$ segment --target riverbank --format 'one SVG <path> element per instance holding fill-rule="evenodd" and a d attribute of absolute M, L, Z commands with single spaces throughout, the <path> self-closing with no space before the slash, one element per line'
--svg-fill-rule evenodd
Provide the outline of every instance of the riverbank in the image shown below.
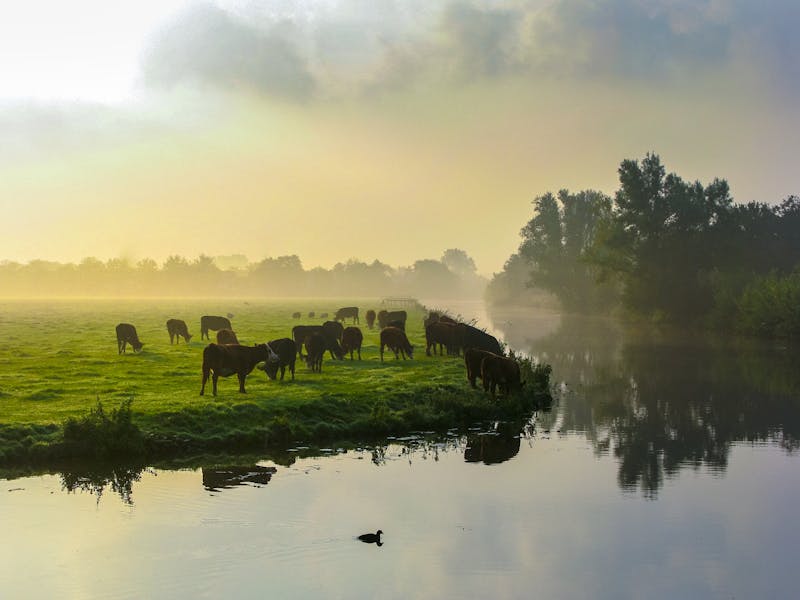
<path fill-rule="evenodd" d="M 327 443 L 420 431 L 445 431 L 497 419 L 518 419 L 549 402 L 547 369 L 529 373 L 525 393 L 493 401 L 482 391 L 469 388 L 462 358 L 424 356 L 423 310 L 408 311 L 408 336 L 416 350 L 414 361 L 395 360 L 390 353 L 380 362 L 378 332 L 360 324 L 365 337 L 361 361 L 325 359 L 321 373 L 312 373 L 298 360 L 295 380 L 271 381 L 258 369 L 247 378 L 247 394 L 239 394 L 235 378 L 220 378 L 218 397 L 199 395 L 203 342 L 199 341 L 199 317 L 204 314 L 233 314 L 232 323 L 243 345 L 289 336 L 293 325 L 322 323 L 323 317 L 292 319 L 293 312 L 330 313 L 346 303 L 379 310 L 377 300 L 334 303 L 328 300 L 300 299 L 289 302 L 258 302 L 250 300 L 169 300 L 162 301 L 6 302 L 1 306 L 0 333 L 5 341 L 0 356 L 5 366 L 0 377 L 0 463 L 45 462 L 72 457 L 138 456 L 150 458 L 208 451 L 277 447 L 297 443 Z M 117 355 L 114 326 L 121 321 L 134 324 L 145 347 L 140 354 Z M 165 323 L 168 318 L 184 318 L 194 336 L 189 344 L 170 345 Z"/>

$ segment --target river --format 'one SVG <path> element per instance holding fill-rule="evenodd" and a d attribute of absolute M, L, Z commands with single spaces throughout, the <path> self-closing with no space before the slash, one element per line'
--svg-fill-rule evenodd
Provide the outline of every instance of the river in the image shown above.
<path fill-rule="evenodd" d="M 0 598 L 129 598 L 219 597 L 246 598 L 751 598 L 795 597 L 800 528 L 796 507 L 800 493 L 800 377 L 796 348 L 780 343 L 708 338 L 687 332 L 635 332 L 609 319 L 588 319 L 519 310 L 486 312 L 481 305 L 465 304 L 453 310 L 500 334 L 511 347 L 552 365 L 556 403 L 527 424 L 488 424 L 469 432 L 440 437 L 419 433 L 376 447 L 345 451 L 330 448 L 315 456 L 302 448 L 233 463 L 109 472 L 64 472 L 0 480 Z M 359 542 L 356 536 L 382 529 L 382 545 Z"/>

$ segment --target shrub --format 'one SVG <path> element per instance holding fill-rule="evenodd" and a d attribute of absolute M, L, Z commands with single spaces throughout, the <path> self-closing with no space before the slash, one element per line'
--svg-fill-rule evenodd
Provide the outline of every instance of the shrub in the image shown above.
<path fill-rule="evenodd" d="M 120 407 L 112 410 L 108 415 L 98 399 L 96 407 L 80 418 L 70 417 L 63 424 L 63 439 L 66 453 L 71 456 L 88 457 L 99 459 L 138 456 L 144 453 L 144 436 L 138 427 L 132 422 L 131 399 L 127 399 L 121 403 Z"/>

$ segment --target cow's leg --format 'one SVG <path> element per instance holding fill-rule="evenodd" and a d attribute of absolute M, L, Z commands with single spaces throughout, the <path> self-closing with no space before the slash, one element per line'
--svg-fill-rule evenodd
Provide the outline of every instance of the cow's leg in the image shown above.
<path fill-rule="evenodd" d="M 384 345 L 385 344 L 381 343 L 380 350 L 380 358 L 381 362 L 384 362 Z"/>
<path fill-rule="evenodd" d="M 280 381 L 283 381 L 286 367 L 287 366 L 283 365 L 281 366 Z"/>
<path fill-rule="evenodd" d="M 218 375 L 215 370 L 212 375 L 213 396 L 217 396 L 217 391 Z"/>
<path fill-rule="evenodd" d="M 360 345 L 357 349 L 358 355 L 358 360 L 361 361 L 361 347 Z"/>
<path fill-rule="evenodd" d="M 245 381 L 246 375 L 245 373 L 239 372 L 237 374 L 239 382 L 239 392 L 242 393 L 246 393 L 245 386 Z"/>
<path fill-rule="evenodd" d="M 204 394 L 204 389 L 208 379 L 210 370 L 204 367 L 203 369 L 202 378 L 202 382 L 200 395 L 203 396 Z"/>

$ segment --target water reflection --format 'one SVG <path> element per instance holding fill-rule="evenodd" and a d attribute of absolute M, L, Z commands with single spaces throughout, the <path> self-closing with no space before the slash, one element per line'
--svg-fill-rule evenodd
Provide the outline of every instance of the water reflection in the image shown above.
<path fill-rule="evenodd" d="M 202 482 L 205 489 L 211 491 L 218 491 L 224 489 L 228 489 L 246 484 L 262 486 L 268 484 L 272 477 L 277 471 L 276 467 L 255 465 L 247 466 L 231 466 L 221 467 L 202 467 Z"/>
<path fill-rule="evenodd" d="M 142 473 L 146 470 L 144 466 L 93 465 L 88 464 L 62 471 L 60 475 L 62 489 L 70 493 L 78 491 L 91 493 L 96 496 L 98 504 L 105 490 L 109 487 L 112 492 L 117 494 L 124 503 L 129 505 L 133 505 L 133 484 L 141 480 Z"/>
<path fill-rule="evenodd" d="M 564 431 L 581 432 L 591 441 L 597 454 L 612 453 L 618 462 L 618 484 L 625 490 L 640 489 L 646 497 L 655 497 L 665 480 L 677 475 L 683 467 L 704 468 L 714 472 L 725 472 L 732 443 L 745 441 L 776 444 L 791 452 L 797 449 L 800 436 L 800 375 L 794 363 L 795 352 L 785 346 L 750 341 L 731 341 L 674 332 L 643 332 L 624 329 L 611 320 L 564 316 L 556 330 L 542 335 L 541 319 L 518 314 L 511 321 L 507 316 L 496 325 L 502 332 L 505 321 L 514 323 L 507 338 L 526 345 L 519 348 L 552 365 L 554 381 L 562 380 L 559 408 L 552 415 L 552 426 Z"/>
<path fill-rule="evenodd" d="M 464 461 L 469 462 L 481 462 L 487 465 L 502 463 L 511 459 L 519 453 L 521 437 L 525 435 L 524 428 L 510 423 L 499 423 L 490 430 L 466 436 L 466 446 L 464 450 Z"/>

